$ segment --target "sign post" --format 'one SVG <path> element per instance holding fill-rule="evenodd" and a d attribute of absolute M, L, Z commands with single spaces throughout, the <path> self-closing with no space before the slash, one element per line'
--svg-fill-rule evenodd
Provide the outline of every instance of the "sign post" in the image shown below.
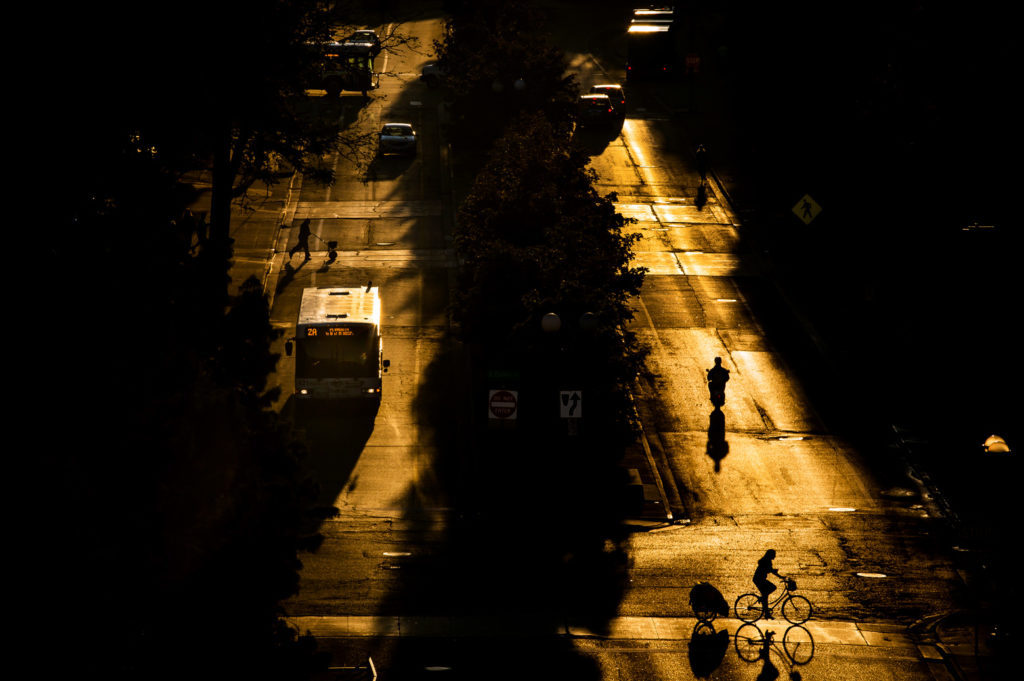
<path fill-rule="evenodd" d="M 582 418 L 582 392 L 578 390 L 564 390 L 560 392 L 560 415 L 562 419 L 566 419 L 567 431 L 569 435 L 577 435 L 579 432 L 579 425 Z"/>

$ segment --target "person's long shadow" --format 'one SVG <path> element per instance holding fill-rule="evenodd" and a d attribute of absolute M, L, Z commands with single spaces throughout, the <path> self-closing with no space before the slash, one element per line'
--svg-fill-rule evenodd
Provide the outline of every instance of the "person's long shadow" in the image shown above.
<path fill-rule="evenodd" d="M 716 406 L 709 419 L 708 435 L 706 449 L 706 453 L 715 463 L 715 473 L 720 472 L 721 468 L 721 462 L 729 452 L 729 445 L 726 439 L 725 417 L 720 407 Z"/>
<path fill-rule="evenodd" d="M 307 262 L 312 262 L 309 260 L 303 260 L 298 267 L 293 266 L 289 260 L 285 262 L 278 280 L 276 287 L 276 293 L 280 293 L 294 280 L 297 273 L 304 267 Z"/>

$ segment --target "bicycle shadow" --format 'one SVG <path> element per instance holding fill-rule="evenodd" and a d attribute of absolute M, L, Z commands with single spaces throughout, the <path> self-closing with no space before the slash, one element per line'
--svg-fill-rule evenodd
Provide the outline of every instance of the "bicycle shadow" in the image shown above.
<path fill-rule="evenodd" d="M 800 681 L 802 677 L 801 673 L 796 667 L 807 665 L 814 657 L 814 640 L 808 629 L 799 624 L 792 624 L 783 632 L 781 650 L 774 630 L 770 629 L 763 631 L 754 623 L 745 623 L 737 629 L 734 637 L 737 654 L 741 660 L 751 663 L 761 662 L 762 666 L 757 679 L 761 681 L 772 681 L 779 678 L 780 674 L 771 654 L 774 650 L 782 661 L 793 681 Z"/>

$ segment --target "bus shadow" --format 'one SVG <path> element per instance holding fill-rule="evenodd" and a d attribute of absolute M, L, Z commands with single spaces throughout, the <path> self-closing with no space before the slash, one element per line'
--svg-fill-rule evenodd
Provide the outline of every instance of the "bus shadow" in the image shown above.
<path fill-rule="evenodd" d="M 305 445 L 307 452 L 305 464 L 316 487 L 315 493 L 316 505 L 320 511 L 329 511 L 346 486 L 354 484 L 349 478 L 373 430 L 378 408 L 377 403 L 368 404 L 364 402 L 338 400 L 312 404 L 301 402 L 290 396 L 284 407 L 284 413 L 290 415 L 295 429 L 297 439 Z"/>

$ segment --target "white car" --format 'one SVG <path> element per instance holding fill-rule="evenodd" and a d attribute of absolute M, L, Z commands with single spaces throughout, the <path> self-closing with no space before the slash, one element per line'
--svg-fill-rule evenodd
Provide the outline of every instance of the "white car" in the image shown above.
<path fill-rule="evenodd" d="M 417 137 L 412 125 L 407 123 L 385 123 L 382 127 L 379 137 L 379 152 L 384 155 L 389 153 L 415 155 L 417 151 Z"/>

